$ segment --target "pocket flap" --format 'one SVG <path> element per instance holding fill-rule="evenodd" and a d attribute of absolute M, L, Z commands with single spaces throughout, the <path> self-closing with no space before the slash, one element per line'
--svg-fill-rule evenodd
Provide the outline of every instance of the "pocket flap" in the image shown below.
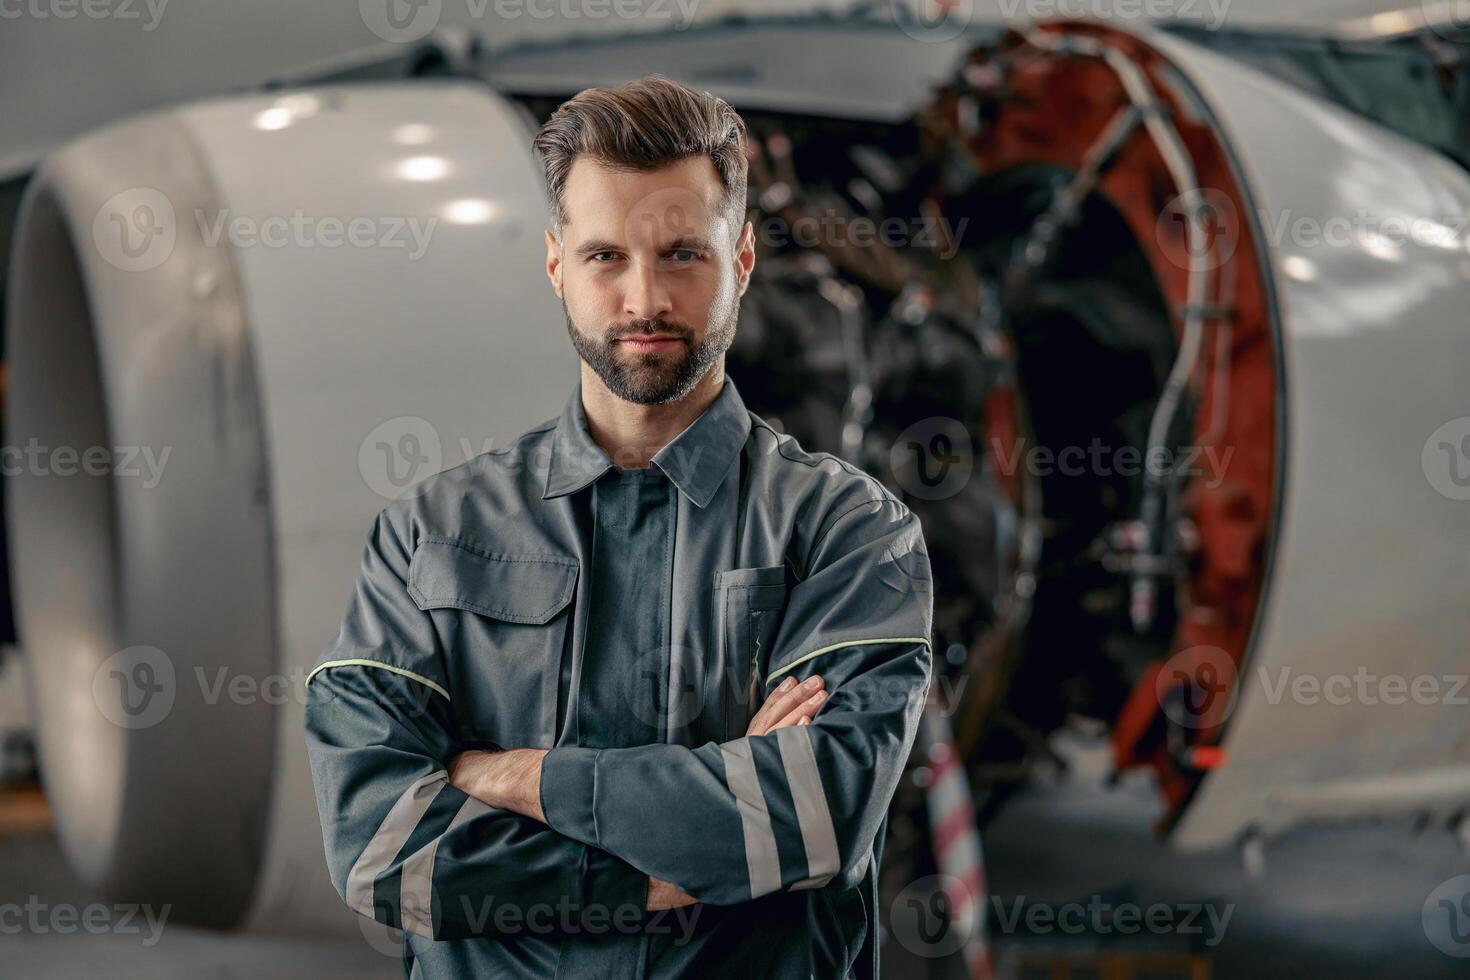
<path fill-rule="evenodd" d="M 782 564 L 771 566 L 738 568 L 722 570 L 715 573 L 714 582 L 716 588 L 749 588 L 767 586 L 780 586 L 786 584 L 786 566 Z"/>
<path fill-rule="evenodd" d="M 421 538 L 410 563 L 408 592 L 420 609 L 457 608 L 515 623 L 544 624 L 564 608 L 572 598 L 579 566 L 575 559 L 553 554 L 491 552 L 442 535 L 427 535 Z"/>
<path fill-rule="evenodd" d="M 785 605 L 789 588 L 788 567 L 784 564 L 771 566 L 737 568 L 717 571 L 714 576 L 714 587 L 717 593 L 723 591 L 730 595 L 734 589 L 743 592 L 749 608 L 759 610 L 779 609 Z"/>

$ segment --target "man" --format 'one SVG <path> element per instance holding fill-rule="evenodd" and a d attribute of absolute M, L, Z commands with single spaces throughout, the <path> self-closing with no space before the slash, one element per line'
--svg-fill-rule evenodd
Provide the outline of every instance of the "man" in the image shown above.
<path fill-rule="evenodd" d="M 377 515 L 342 627 L 309 677 L 308 744 L 331 879 L 350 907 L 404 931 L 405 972 L 413 978 L 876 977 L 876 877 L 887 809 L 914 738 L 931 671 L 932 585 L 918 519 L 878 481 L 829 454 L 808 452 L 746 409 L 723 367 L 754 261 L 754 230 L 745 220 L 745 124 L 725 102 L 654 75 L 613 90 L 586 90 L 560 107 L 535 138 L 553 209 L 545 270 L 563 305 L 582 375 L 559 417 L 433 478 Z"/>

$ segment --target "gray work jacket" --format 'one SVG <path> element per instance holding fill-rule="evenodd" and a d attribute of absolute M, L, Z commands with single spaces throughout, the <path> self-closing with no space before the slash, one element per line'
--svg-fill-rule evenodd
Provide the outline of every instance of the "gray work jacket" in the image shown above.
<path fill-rule="evenodd" d="M 405 973 L 420 978 L 877 977 L 877 867 L 889 805 L 915 736 L 931 673 L 932 582 L 918 518 L 877 480 L 831 454 L 807 451 L 747 410 L 728 375 L 714 403 L 651 459 L 668 486 L 665 562 L 629 608 L 599 614 L 650 617 L 664 640 L 646 649 L 608 649 L 585 628 L 594 617 L 587 499 L 607 474 L 628 475 L 589 437 L 579 383 L 560 414 L 498 449 L 431 477 L 375 517 L 341 629 L 308 676 L 307 742 L 331 881 L 350 908 L 402 931 Z M 546 747 L 540 791 L 546 823 L 488 806 L 447 783 L 446 762 L 464 748 Z M 630 710 L 648 721 L 646 744 L 609 746 L 577 716 L 578 694 L 591 653 L 602 659 L 598 695 L 609 704 L 606 665 L 625 662 Z M 748 721 L 781 679 L 822 674 L 829 697 L 810 725 L 746 737 Z M 644 911 L 648 875 L 677 884 L 699 902 L 678 910 Z"/>

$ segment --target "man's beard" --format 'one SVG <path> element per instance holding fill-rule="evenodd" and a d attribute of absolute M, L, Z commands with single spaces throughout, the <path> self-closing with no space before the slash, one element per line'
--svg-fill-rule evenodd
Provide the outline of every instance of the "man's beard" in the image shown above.
<path fill-rule="evenodd" d="M 576 351 L 617 397 L 633 403 L 651 405 L 677 401 L 690 393 L 732 343 L 738 318 L 738 305 L 722 315 L 714 316 L 701 342 L 690 344 L 691 331 L 681 325 L 663 321 L 635 320 L 626 329 L 594 337 L 577 329 L 563 300 L 569 336 Z M 681 338 L 676 346 L 659 351 L 629 353 L 629 349 L 619 349 L 618 339 L 668 332 Z"/>

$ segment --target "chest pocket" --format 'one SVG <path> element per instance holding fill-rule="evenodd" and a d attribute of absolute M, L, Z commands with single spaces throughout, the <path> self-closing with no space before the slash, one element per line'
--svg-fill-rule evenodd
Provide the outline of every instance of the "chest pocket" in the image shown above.
<path fill-rule="evenodd" d="M 751 718 L 760 706 L 760 678 L 770 661 L 771 648 L 778 634 L 790 590 L 784 565 L 732 569 L 716 572 L 714 577 L 712 621 L 714 664 L 720 675 L 712 679 L 723 720 L 723 741 L 743 736 Z"/>
<path fill-rule="evenodd" d="M 494 552 L 443 535 L 424 535 L 410 562 L 408 592 L 420 609 L 431 612 L 444 645 L 461 734 L 470 740 L 490 742 L 503 748 L 552 746 L 555 736 L 560 671 L 579 565 L 576 559 L 555 554 Z"/>

